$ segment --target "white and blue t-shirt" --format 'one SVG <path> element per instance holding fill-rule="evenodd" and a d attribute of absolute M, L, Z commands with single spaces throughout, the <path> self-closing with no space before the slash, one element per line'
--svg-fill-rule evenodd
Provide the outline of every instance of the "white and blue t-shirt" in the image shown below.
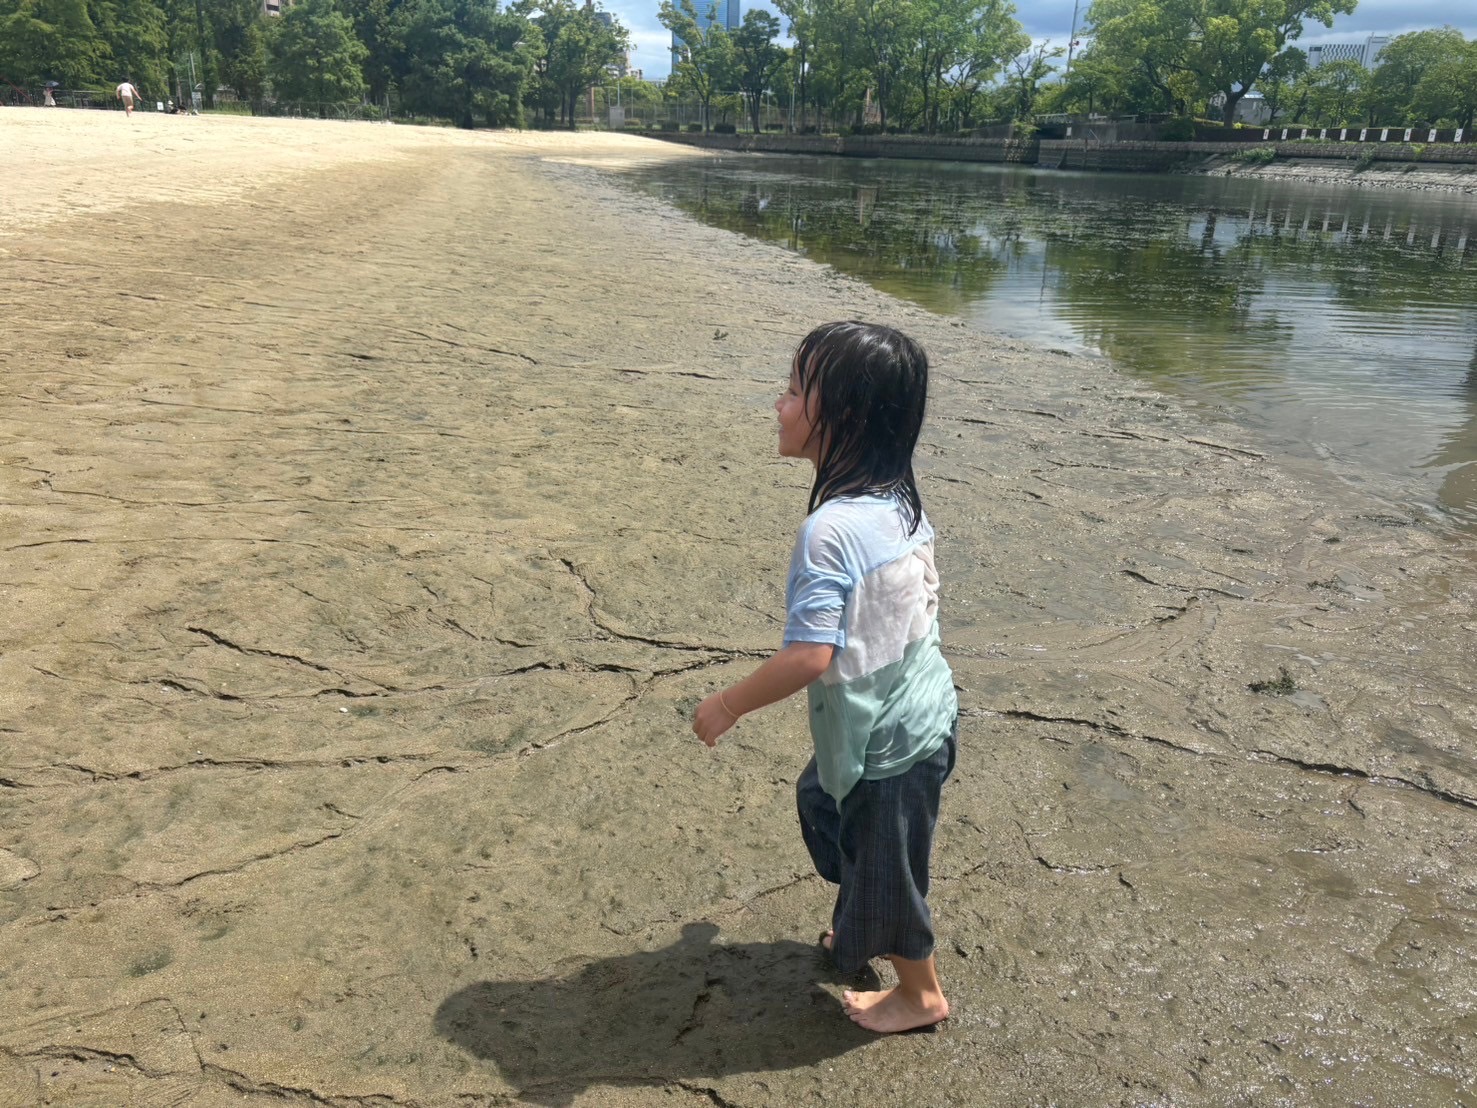
<path fill-rule="evenodd" d="M 820 784 L 839 803 L 859 780 L 895 777 L 936 751 L 951 733 L 958 711 L 951 670 L 941 654 L 938 621 L 938 578 L 933 559 L 933 531 L 925 518 L 911 536 L 898 501 L 891 495 L 860 495 L 829 500 L 807 518 L 796 540 L 787 583 L 787 616 L 783 642 L 825 642 L 837 647 L 826 673 L 808 687 L 810 721 Z"/>

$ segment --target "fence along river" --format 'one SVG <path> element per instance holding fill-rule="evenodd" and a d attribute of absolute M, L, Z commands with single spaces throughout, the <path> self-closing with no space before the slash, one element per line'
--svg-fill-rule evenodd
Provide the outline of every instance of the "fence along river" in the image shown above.
<path fill-rule="evenodd" d="M 1477 531 L 1477 196 L 1236 178 L 1075 174 L 1011 167 L 727 153 L 709 160 L 640 167 L 624 173 L 627 183 L 709 223 L 784 245 L 930 309 L 1048 346 L 1108 357 L 1121 369 L 1197 401 L 1220 406 L 1291 453 L 1321 457 L 1343 478 L 1386 489 L 1439 524 Z"/>

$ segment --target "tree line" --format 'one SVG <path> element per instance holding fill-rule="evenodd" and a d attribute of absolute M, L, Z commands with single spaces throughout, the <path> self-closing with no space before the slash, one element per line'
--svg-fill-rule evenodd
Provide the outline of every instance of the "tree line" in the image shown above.
<path fill-rule="evenodd" d="M 1372 68 L 1350 58 L 1310 66 L 1307 52 L 1294 44 L 1310 23 L 1332 28 L 1335 16 L 1353 12 L 1355 0 L 1096 0 L 1089 6 L 1084 34 L 1092 39 L 1050 98 L 1053 110 L 1216 114 L 1232 122 L 1239 102 L 1253 90 L 1260 92 L 1273 116 L 1325 125 L 1387 126 L 1417 124 L 1471 127 L 1477 103 L 1477 44 L 1450 27 L 1406 33 L 1390 40 Z"/>
<path fill-rule="evenodd" d="M 1371 71 L 1357 61 L 1345 59 L 1326 62 L 1310 69 L 1305 52 L 1292 47 L 1285 52 L 1259 86 L 1269 108 L 1281 116 L 1321 127 L 1377 127 L 1416 126 L 1472 128 L 1477 110 L 1477 39 L 1468 41 L 1458 30 L 1449 27 L 1414 32 L 1394 37 L 1381 53 L 1378 67 Z"/>
<path fill-rule="evenodd" d="M 1083 17 L 1082 48 L 1029 40 L 1009 0 L 773 0 L 778 14 L 753 7 L 734 30 L 724 29 L 710 0 L 661 0 L 659 20 L 676 35 L 672 76 L 664 89 L 610 75 L 629 45 L 626 28 L 599 7 L 566 0 L 301 0 L 278 17 L 265 17 L 259 0 L 0 0 L 0 78 L 31 88 L 51 79 L 69 87 L 109 86 L 128 75 L 150 99 L 197 80 L 209 107 L 219 85 L 247 100 L 275 98 L 333 103 L 362 98 L 471 125 L 572 124 L 579 100 L 592 85 L 609 85 L 640 110 L 660 110 L 662 97 L 687 96 L 698 102 L 705 125 L 741 114 L 756 131 L 766 95 L 796 108 L 791 118 L 801 130 L 841 124 L 933 133 L 1058 112 L 1157 113 L 1235 118 L 1237 104 L 1255 89 L 1278 117 L 1328 126 L 1422 124 L 1471 127 L 1477 104 L 1477 46 L 1452 27 L 1401 35 L 1387 44 L 1375 69 L 1345 59 L 1312 66 L 1297 42 L 1307 28 L 1353 11 L 1357 0 L 1093 0 Z"/>
<path fill-rule="evenodd" d="M 678 39 L 671 84 L 697 100 L 706 123 L 742 108 L 757 131 L 760 96 L 766 91 L 796 105 L 802 129 L 814 118 L 858 127 L 874 116 L 877 128 L 928 132 L 972 128 L 986 120 L 1023 120 L 1039 114 L 1088 112 L 1216 117 L 1232 122 L 1239 102 L 1255 88 L 1276 115 L 1329 125 L 1362 121 L 1368 125 L 1425 124 L 1470 127 L 1477 102 L 1477 45 L 1452 28 L 1401 34 L 1384 49 L 1377 69 L 1344 59 L 1313 66 L 1296 42 L 1309 26 L 1332 27 L 1336 16 L 1352 13 L 1358 0 L 1092 0 L 1079 31 L 1084 49 L 1029 40 L 1008 0 L 774 0 L 792 45 L 776 44 L 781 21 L 765 10 L 749 10 L 737 30 L 724 29 L 702 0 L 662 0 L 659 19 Z"/>
<path fill-rule="evenodd" d="M 578 97 L 624 59 L 628 32 L 598 6 L 581 6 L 573 0 L 517 0 L 503 8 L 496 0 L 301 0 L 269 18 L 259 0 L 0 0 L 0 78 L 24 88 L 54 81 L 69 89 L 106 88 L 128 76 L 147 98 L 163 98 L 183 86 L 200 85 L 206 106 L 212 108 L 218 87 L 229 87 L 241 100 L 282 99 L 327 103 L 366 98 L 377 105 L 392 95 L 403 109 L 451 119 L 460 125 L 521 126 L 530 116 L 548 122 L 572 122 Z"/>
<path fill-rule="evenodd" d="M 741 27 L 729 32 L 713 19 L 700 19 L 694 0 L 662 0 L 659 19 L 680 41 L 674 54 L 671 84 L 694 95 L 709 119 L 722 96 L 738 94 L 757 126 L 757 98 L 765 90 L 796 104 L 803 129 L 812 117 L 863 123 L 870 108 L 882 127 L 933 132 L 945 127 L 965 127 L 1002 114 L 1002 105 L 1017 99 L 1021 77 L 1012 64 L 1032 46 L 1008 0 L 775 0 L 792 45 L 786 49 L 775 42 L 781 28 L 779 17 L 758 8 L 745 13 Z M 1043 73 L 1027 78 L 1040 83 Z"/>

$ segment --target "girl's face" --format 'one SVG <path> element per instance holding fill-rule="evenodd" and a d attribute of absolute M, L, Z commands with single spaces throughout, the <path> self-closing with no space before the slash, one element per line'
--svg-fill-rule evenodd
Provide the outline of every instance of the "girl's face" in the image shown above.
<path fill-rule="evenodd" d="M 778 452 L 782 457 L 803 458 L 818 466 L 820 448 L 820 436 L 814 433 L 814 423 L 818 394 L 813 392 L 808 404 L 803 393 L 797 367 L 792 367 L 787 385 L 774 405 L 779 418 Z"/>

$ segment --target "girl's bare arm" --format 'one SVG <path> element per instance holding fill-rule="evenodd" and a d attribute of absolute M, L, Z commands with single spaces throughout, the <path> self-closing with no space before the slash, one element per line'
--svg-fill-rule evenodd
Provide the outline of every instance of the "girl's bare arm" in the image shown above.
<path fill-rule="evenodd" d="M 747 677 L 732 686 L 708 697 L 699 706 L 694 716 L 693 731 L 709 747 L 742 716 L 793 695 L 821 676 L 829 666 L 835 649 L 832 644 L 796 642 L 786 646 L 772 656 Z"/>

